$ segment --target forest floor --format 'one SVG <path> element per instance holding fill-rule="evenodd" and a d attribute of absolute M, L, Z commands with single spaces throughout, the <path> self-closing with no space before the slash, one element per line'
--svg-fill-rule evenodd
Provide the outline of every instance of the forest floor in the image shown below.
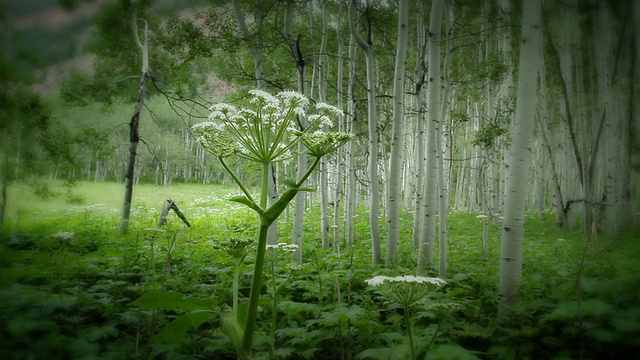
<path fill-rule="evenodd" d="M 46 201 L 21 187 L 11 187 L 8 217 L 0 242 L 0 358 L 7 359 L 166 359 L 234 359 L 234 350 L 219 317 L 231 305 L 233 276 L 237 264 L 221 245 L 235 239 L 255 239 L 256 217 L 242 206 L 225 200 L 236 193 L 234 187 L 180 184 L 165 187 L 145 184 L 135 186 L 130 232 L 123 236 L 118 233 L 123 183 L 81 183 L 69 193 L 62 185 L 41 191 Z M 556 228 L 551 214 L 544 218 L 526 217 L 522 294 L 517 305 L 499 313 L 498 285 L 500 224 L 488 223 L 488 251 L 483 253 L 483 222 L 470 213 L 450 213 L 449 217 L 448 272 L 445 286 L 433 289 L 413 310 L 410 325 L 416 337 L 414 358 L 431 359 L 586 359 L 621 358 L 640 349 L 640 240 L 627 234 L 611 239 L 600 233 L 588 242 L 581 232 Z M 403 240 L 395 266 L 372 265 L 366 209 L 360 208 L 356 217 L 355 246 L 338 249 L 322 249 L 319 229 L 319 210 L 316 205 L 306 212 L 302 267 L 292 263 L 290 256 L 281 256 L 265 278 L 254 353 L 256 358 L 300 359 L 398 359 L 411 358 L 404 309 L 364 281 L 377 276 L 415 275 L 418 254 L 411 245 L 411 214 L 404 212 L 401 219 Z M 193 225 L 187 228 L 173 213 L 161 229 L 156 224 L 166 198 L 172 198 Z M 239 307 L 246 303 L 254 257 L 253 252 L 240 264 Z M 288 242 L 292 219 L 283 217 L 278 228 L 282 242 Z M 437 250 L 429 276 L 437 276 Z"/>

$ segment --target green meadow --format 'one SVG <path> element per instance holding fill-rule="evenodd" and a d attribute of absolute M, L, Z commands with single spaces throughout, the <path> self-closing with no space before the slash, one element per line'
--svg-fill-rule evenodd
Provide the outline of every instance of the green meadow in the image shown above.
<path fill-rule="evenodd" d="M 238 272 L 238 306 L 242 312 L 250 287 L 257 222 L 254 214 L 239 204 L 226 201 L 238 191 L 232 186 L 184 184 L 165 186 L 139 184 L 135 187 L 130 232 L 123 236 L 118 231 L 123 183 L 80 183 L 69 192 L 62 183 L 53 183 L 38 196 L 22 185 L 11 186 L 6 232 L 1 236 L 0 266 L 3 275 L 0 281 L 0 355 L 5 359 L 235 359 L 235 351 L 220 318 L 233 303 L 234 273 Z M 543 220 L 533 216 L 526 218 L 524 273 L 519 304 L 506 312 L 498 313 L 499 226 L 476 219 L 477 214 L 451 213 L 449 219 L 449 274 L 445 287 L 435 288 L 414 308 L 410 322 L 420 359 L 521 359 L 618 358 L 640 347 L 640 284 L 637 261 L 640 245 L 630 235 L 611 239 L 601 234 L 588 243 L 580 232 L 561 230 L 554 225 L 552 214 Z M 405 310 L 364 281 L 377 276 L 415 275 L 417 254 L 411 245 L 411 214 L 402 214 L 402 242 L 398 264 L 392 267 L 372 266 L 367 215 L 362 207 L 356 218 L 355 246 L 323 250 L 319 234 L 320 210 L 317 206 L 306 211 L 302 265 L 294 264 L 287 254 L 277 256 L 266 271 L 258 319 L 255 352 L 257 358 L 298 359 L 401 359 L 410 357 Z M 193 225 L 188 228 L 171 212 L 166 226 L 156 226 L 165 199 L 172 198 Z M 250 250 L 245 260 L 239 263 L 230 255 L 228 244 L 243 238 Z M 281 242 L 288 242 L 292 220 L 282 216 L 278 230 Z M 489 249 L 483 254 L 483 226 L 488 226 Z M 433 273 L 435 277 L 438 259 L 436 255 Z"/>

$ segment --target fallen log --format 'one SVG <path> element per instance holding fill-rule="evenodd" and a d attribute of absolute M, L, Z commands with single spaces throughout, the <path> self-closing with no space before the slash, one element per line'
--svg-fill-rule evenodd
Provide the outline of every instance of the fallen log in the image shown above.
<path fill-rule="evenodd" d="M 172 199 L 168 199 L 163 207 L 158 224 L 158 228 L 166 223 L 166 218 L 169 212 L 169 211 L 173 210 L 178 216 L 186 225 L 188 227 L 192 226 L 191 225 L 182 211 L 178 207 Z"/>

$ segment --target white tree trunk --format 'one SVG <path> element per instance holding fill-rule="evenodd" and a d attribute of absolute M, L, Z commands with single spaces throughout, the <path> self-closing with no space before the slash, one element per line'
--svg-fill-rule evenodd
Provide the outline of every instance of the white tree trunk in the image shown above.
<path fill-rule="evenodd" d="M 347 178 L 347 196 L 345 214 L 345 234 L 347 246 L 353 246 L 354 232 L 356 205 L 358 196 L 357 191 L 355 162 L 356 140 L 354 139 L 348 143 L 346 156 Z M 347 95 L 348 99 L 347 106 L 347 125 L 349 133 L 355 135 L 355 103 L 354 99 L 355 69 L 357 65 L 357 52 L 355 40 L 351 34 L 348 51 L 349 55 L 349 75 L 347 89 Z"/>
<path fill-rule="evenodd" d="M 528 174 L 531 154 L 531 143 L 535 123 L 536 105 L 537 75 L 540 58 L 541 39 L 540 35 L 541 17 L 541 0 L 524 1 L 523 8 L 522 39 L 520 45 L 520 55 L 518 72 L 517 97 L 512 139 L 508 154 L 504 220 L 501 241 L 500 270 L 500 282 L 499 289 L 504 305 L 513 305 L 518 297 L 518 288 L 521 282 L 522 274 L 523 237 Z"/>
<path fill-rule="evenodd" d="M 298 73 L 298 92 L 306 94 L 305 81 L 305 63 L 301 53 L 298 51 L 297 40 L 294 38 L 291 27 L 293 18 L 293 1 L 288 1 L 285 9 L 284 26 L 285 37 L 296 62 Z M 300 265 L 302 262 L 302 249 L 306 192 L 298 192 L 294 199 L 294 218 L 292 228 L 292 243 L 298 246 L 293 257 Z M 308 166 L 308 161 L 304 146 L 301 141 L 298 143 L 297 172 L 296 178 L 299 178 L 306 173 Z M 308 121 L 304 116 L 300 116 L 298 120 L 302 131 L 308 126 Z"/>
<path fill-rule="evenodd" d="M 443 68 L 445 82 L 440 112 L 440 124 L 436 138 L 436 144 L 438 160 L 437 162 L 438 170 L 438 181 L 439 221 L 439 275 L 442 279 L 447 277 L 447 249 L 448 239 L 447 222 L 449 202 L 449 192 L 445 178 L 446 172 L 444 166 L 443 155 L 444 153 L 442 144 L 444 123 L 446 124 L 449 113 L 449 106 L 448 101 L 451 88 L 451 82 L 449 74 L 451 43 L 451 33 L 447 33 L 447 39 L 445 57 Z M 449 15 L 446 28 L 449 30 L 454 20 L 453 6 L 449 6 Z"/>
<path fill-rule="evenodd" d="M 377 119 L 375 77 L 375 62 L 372 44 L 368 43 L 362 38 L 357 29 L 356 22 L 356 0 L 351 0 L 349 10 L 349 22 L 351 32 L 357 44 L 362 49 L 365 56 L 366 64 L 368 95 L 368 119 L 369 141 L 369 220 L 372 248 L 372 260 L 374 264 L 381 264 L 381 249 L 379 227 L 379 206 L 380 194 L 378 180 L 378 150 Z"/>
<path fill-rule="evenodd" d="M 437 203 L 436 198 L 438 166 L 437 162 L 443 160 L 438 154 L 436 139 L 438 131 L 441 111 L 440 98 L 440 41 L 442 17 L 444 9 L 444 0 L 434 0 L 432 4 L 429 28 L 428 69 L 428 80 L 429 78 L 427 105 L 427 147 L 426 154 L 429 166 L 426 167 L 424 205 L 422 213 L 423 218 L 418 263 L 418 271 L 423 273 L 432 261 L 436 230 L 435 222 Z"/>
<path fill-rule="evenodd" d="M 344 150 L 341 146 L 336 152 L 336 159 L 335 163 L 336 167 L 336 183 L 335 188 L 333 209 L 334 211 L 332 228 L 333 246 L 336 251 L 340 251 L 340 242 L 341 238 L 340 234 L 341 214 L 341 202 L 343 198 L 342 190 L 345 182 L 344 173 L 345 162 L 344 159 Z M 344 48 L 341 31 L 343 15 L 343 4 L 339 4 L 338 23 L 336 27 L 336 35 L 338 44 L 337 57 L 336 83 L 337 91 L 337 107 L 342 110 L 344 109 L 344 95 L 343 91 L 344 79 L 344 61 L 343 56 L 344 52 Z M 338 121 L 338 131 L 345 132 L 345 117 L 339 114 Z M 328 14 L 325 10 L 324 20 L 328 22 Z M 326 11 L 326 2 L 324 8 Z"/>
<path fill-rule="evenodd" d="M 136 12 L 133 12 L 133 29 L 135 42 L 141 53 L 142 63 L 138 95 L 133 115 L 130 122 L 130 135 L 129 156 L 126 170 L 125 189 L 123 205 L 120 226 L 120 233 L 125 234 L 128 232 L 134 183 L 137 183 L 136 178 L 136 162 L 138 143 L 140 139 L 139 134 L 139 123 L 142 109 L 146 95 L 146 79 L 149 69 L 149 64 L 148 27 L 147 22 L 143 20 L 144 24 L 144 40 L 140 41 L 138 32 Z"/>
<path fill-rule="evenodd" d="M 399 242 L 401 197 L 402 171 L 402 153 L 404 149 L 403 141 L 404 139 L 404 107 L 405 77 L 408 31 L 408 0 L 399 0 L 398 13 L 398 28 L 396 58 L 394 74 L 393 115 L 393 123 L 389 178 L 388 181 L 389 186 L 387 220 L 387 250 L 385 260 L 385 265 L 390 265 L 393 263 L 398 250 Z"/>

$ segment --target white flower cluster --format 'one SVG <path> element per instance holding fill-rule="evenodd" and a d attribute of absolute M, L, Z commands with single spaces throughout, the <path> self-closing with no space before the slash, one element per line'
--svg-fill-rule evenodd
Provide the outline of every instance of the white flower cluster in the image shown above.
<path fill-rule="evenodd" d="M 266 249 L 279 250 L 286 252 L 295 252 L 298 248 L 297 244 L 279 243 L 277 244 L 270 244 L 266 245 Z"/>
<path fill-rule="evenodd" d="M 332 105 L 326 103 L 320 102 L 315 105 L 316 109 L 323 113 L 325 115 L 331 115 L 344 116 L 344 115 L 343 111 Z"/>
<path fill-rule="evenodd" d="M 308 113 L 310 100 L 302 94 L 292 91 L 283 91 L 274 96 L 262 90 L 249 90 L 251 108 L 238 108 L 224 103 L 214 104 L 210 108 L 209 122 L 193 125 L 193 130 L 203 147 L 218 157 L 223 158 L 234 154 L 261 163 L 267 163 L 277 161 L 285 161 L 291 157 L 290 151 L 297 143 L 301 137 L 318 128 L 330 129 L 333 125 L 332 118 L 344 115 L 340 109 L 325 103 L 316 103 L 312 110 L 315 114 Z M 310 145 L 309 153 L 314 156 L 323 156 L 341 146 L 352 137 L 348 134 L 324 135 L 315 134 L 304 140 L 306 145 Z M 297 117 L 307 117 L 309 125 L 306 129 L 298 129 Z"/>
<path fill-rule="evenodd" d="M 440 278 L 417 276 L 406 275 L 402 276 L 393 277 L 383 276 L 377 276 L 373 278 L 364 281 L 371 286 L 376 287 L 380 286 L 386 282 L 405 282 L 403 283 L 433 284 L 438 286 L 442 286 L 446 284 L 446 281 Z"/>
<path fill-rule="evenodd" d="M 75 237 L 75 233 L 73 232 L 58 232 L 58 233 L 51 235 L 54 239 L 55 238 L 62 240 L 70 240 L 74 238 Z"/>

